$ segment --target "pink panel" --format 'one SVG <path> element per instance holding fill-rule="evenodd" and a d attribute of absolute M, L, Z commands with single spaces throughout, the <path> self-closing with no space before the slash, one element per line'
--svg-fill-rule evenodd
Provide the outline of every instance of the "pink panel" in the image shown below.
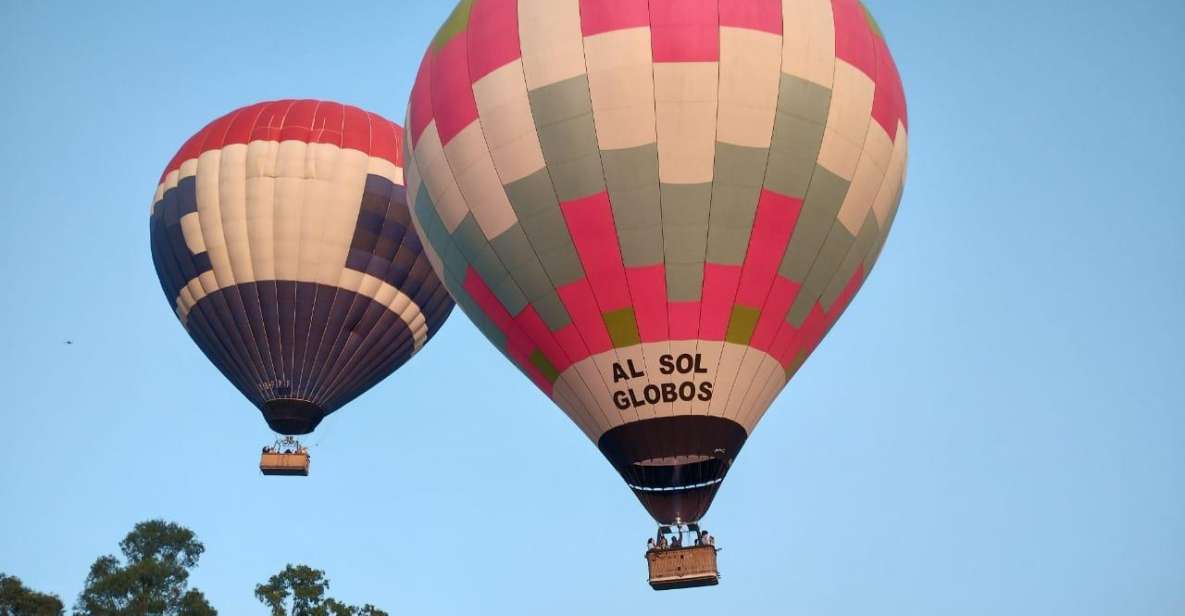
<path fill-rule="evenodd" d="M 586 344 L 590 354 L 598 354 L 609 350 L 613 348 L 601 313 L 598 309 L 592 288 L 587 279 L 582 279 L 573 283 L 557 288 L 557 292 Z"/>
<path fill-rule="evenodd" d="M 580 0 L 580 10 L 583 35 L 587 37 L 606 32 L 630 28 L 650 26 L 650 13 L 648 0 Z"/>
<path fill-rule="evenodd" d="M 725 0 L 720 2 L 720 25 L 725 26 L 757 30 L 778 34 L 782 34 L 782 0 L 750 0 L 743 2 Z"/>
<path fill-rule="evenodd" d="M 459 38 L 468 38 L 468 55 L 472 82 L 476 82 L 493 71 L 517 59 L 521 56 L 517 7 L 517 0 L 476 0 L 471 10 L 468 33 Z"/>
<path fill-rule="evenodd" d="M 472 267 L 468 267 L 463 285 L 464 290 L 469 293 L 472 299 L 501 331 L 508 333 L 513 327 L 513 319 L 509 313 L 481 277 Z"/>
<path fill-rule="evenodd" d="M 442 144 L 446 145 L 463 129 L 477 120 L 478 113 L 469 75 L 469 67 L 465 36 L 456 36 L 443 47 L 438 49 L 432 64 L 431 97 L 433 111 Z"/>
<path fill-rule="evenodd" d="M 650 5 L 653 53 L 655 62 L 715 62 L 719 60 L 719 27 L 718 0 L 651 0 Z"/>
<path fill-rule="evenodd" d="M 726 265 L 707 263 L 705 267 L 701 308 L 701 322 L 699 338 L 703 340 L 719 341 L 725 338 L 741 274 L 741 266 Z"/>
<path fill-rule="evenodd" d="M 668 339 L 667 295 L 666 290 L 666 273 L 664 264 L 660 263 L 651 266 L 628 268 L 626 272 L 640 335 L 643 342 L 656 342 Z"/>
<path fill-rule="evenodd" d="M 573 363 L 580 361 L 588 357 L 590 354 L 574 323 L 566 326 L 554 332 L 555 338 L 569 360 Z"/>
<path fill-rule="evenodd" d="M 736 303 L 753 308 L 760 308 L 765 301 L 801 211 L 803 201 L 763 189 L 759 201 Z"/>
<path fill-rule="evenodd" d="M 907 127 L 906 105 L 900 76 L 894 61 L 883 39 L 874 36 L 878 65 L 876 79 L 876 85 L 872 113 L 873 118 L 885 129 L 889 136 L 895 139 L 896 135 L 898 120 Z"/>
<path fill-rule="evenodd" d="M 758 322 L 750 345 L 763 351 L 770 352 L 775 344 L 775 338 L 800 290 L 801 285 L 781 276 L 775 276 L 773 283 L 768 295 L 764 300 Z"/>
<path fill-rule="evenodd" d="M 533 306 L 529 306 L 513 319 L 517 327 L 522 331 L 534 342 L 534 346 L 541 351 L 559 372 L 566 370 L 572 363 L 562 347 L 546 324 L 538 314 Z"/>
<path fill-rule="evenodd" d="M 858 0 L 832 0 L 836 38 L 836 57 L 853 65 L 871 78 L 875 78 L 876 70 L 876 56 L 873 44 L 874 35 L 870 27 L 867 16 Z"/>
<path fill-rule="evenodd" d="M 425 54 L 417 74 L 410 97 L 409 106 L 409 128 L 413 148 L 418 142 L 424 131 L 431 122 L 433 118 L 431 87 L 432 64 L 434 60 L 431 48 Z"/>
<path fill-rule="evenodd" d="M 609 312 L 631 306 L 631 300 L 609 198 L 607 191 L 581 199 L 562 203 L 561 208 L 568 228 L 602 312 Z"/>
<path fill-rule="evenodd" d="M 699 301 L 693 302 L 668 302 L 670 340 L 694 340 L 699 338 L 699 319 L 701 306 Z"/>

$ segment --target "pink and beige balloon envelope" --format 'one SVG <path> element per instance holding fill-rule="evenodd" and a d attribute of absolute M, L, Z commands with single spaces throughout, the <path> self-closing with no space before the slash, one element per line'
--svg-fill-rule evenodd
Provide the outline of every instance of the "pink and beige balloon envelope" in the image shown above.
<path fill-rule="evenodd" d="M 464 0 L 451 14 L 424 55 L 410 99 L 405 140 L 409 205 L 429 261 L 463 311 L 495 345 L 593 441 L 659 524 L 701 520 L 735 459 L 763 415 L 850 303 L 879 257 L 901 199 L 906 171 L 908 122 L 903 88 L 884 36 L 868 11 L 858 0 Z"/>

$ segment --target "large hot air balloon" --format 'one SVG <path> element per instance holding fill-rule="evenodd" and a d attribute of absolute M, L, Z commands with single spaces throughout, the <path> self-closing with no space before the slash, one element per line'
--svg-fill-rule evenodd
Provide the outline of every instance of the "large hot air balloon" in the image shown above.
<path fill-rule="evenodd" d="M 409 105 L 408 188 L 414 217 L 433 265 L 462 309 L 492 341 L 592 439 L 659 524 L 702 519 L 738 453 L 766 410 L 843 312 L 878 258 L 901 197 L 906 167 L 907 123 L 903 87 L 884 38 L 869 12 L 855 0 L 464 0 L 435 36 L 420 68 Z"/>
<path fill-rule="evenodd" d="M 437 332 L 454 305 L 429 265 L 409 218 L 404 182 L 401 128 L 371 112 L 331 102 L 287 100 L 261 103 L 236 110 L 212 122 L 187 141 L 166 168 L 155 193 L 150 219 L 152 257 L 166 298 L 190 336 L 221 372 L 259 409 L 273 431 L 290 436 L 311 433 L 324 418 L 399 368 Z"/>

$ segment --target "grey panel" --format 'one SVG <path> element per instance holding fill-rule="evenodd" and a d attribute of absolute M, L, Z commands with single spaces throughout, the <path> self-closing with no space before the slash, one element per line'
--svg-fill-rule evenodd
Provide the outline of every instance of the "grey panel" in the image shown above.
<path fill-rule="evenodd" d="M 574 245 L 566 227 L 566 223 L 560 210 L 556 208 L 542 211 L 521 220 L 520 223 L 554 286 L 560 286 L 574 282 L 584 277 L 584 272 Z"/>
<path fill-rule="evenodd" d="M 825 126 L 783 113 L 778 111 L 775 118 L 774 135 L 771 146 L 768 169 L 765 184 L 771 190 L 780 194 L 801 199 L 807 191 L 820 152 Z"/>
<path fill-rule="evenodd" d="M 867 214 L 854 243 L 823 292 L 820 300 L 822 306 L 826 311 L 830 309 L 846 287 L 848 283 L 866 258 L 875 247 L 882 235 L 874 213 L 870 210 Z"/>
<path fill-rule="evenodd" d="M 667 263 L 666 266 L 668 299 L 673 302 L 690 301 L 699 301 L 702 295 L 704 263 Z"/>
<path fill-rule="evenodd" d="M 805 280 L 817 255 L 833 225 L 849 188 L 849 182 L 821 167 L 817 167 L 796 226 L 779 269 L 781 275 L 791 280 L 800 282 Z"/>
<path fill-rule="evenodd" d="M 554 291 L 550 293 L 532 301 L 532 303 L 542 319 L 552 331 L 556 331 L 570 324 L 571 320 L 570 316 L 559 297 Z"/>
<path fill-rule="evenodd" d="M 544 87 L 529 91 L 529 102 L 535 126 L 539 129 L 592 113 L 591 97 L 587 75 L 582 74 Z"/>
<path fill-rule="evenodd" d="M 832 96 L 832 90 L 796 76 L 783 73 L 779 84 L 778 111 L 805 119 L 817 124 L 826 124 L 829 114 Z"/>
<path fill-rule="evenodd" d="M 797 297 L 787 317 L 787 322 L 796 327 L 801 326 L 813 307 L 829 284 L 832 278 L 855 241 L 855 237 L 840 223 L 836 222 L 816 257 Z"/>
<path fill-rule="evenodd" d="M 495 252 L 527 298 L 533 300 L 553 291 L 553 287 L 520 224 L 516 224 L 493 240 L 492 244 Z"/>
<path fill-rule="evenodd" d="M 637 267 L 653 265 L 660 263 L 664 260 L 664 235 L 662 227 L 658 224 L 649 227 L 629 228 L 618 228 L 617 232 L 622 251 L 623 261 L 626 267 Z"/>
<path fill-rule="evenodd" d="M 558 210 L 559 204 L 546 167 L 528 176 L 505 186 L 505 191 L 518 219 L 521 220 L 539 212 L 547 210 Z"/>
<path fill-rule="evenodd" d="M 529 92 L 530 105 L 546 163 L 557 195 L 563 203 L 605 191 L 605 185 L 588 86 L 587 76 L 583 75 Z"/>

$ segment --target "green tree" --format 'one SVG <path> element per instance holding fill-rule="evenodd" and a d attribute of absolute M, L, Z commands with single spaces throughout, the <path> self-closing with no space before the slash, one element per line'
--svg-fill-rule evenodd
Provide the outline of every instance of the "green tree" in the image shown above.
<path fill-rule="evenodd" d="M 56 595 L 46 594 L 34 591 L 24 586 L 20 579 L 0 573 L 0 616 L 61 616 L 63 612 L 63 605 L 61 601 Z"/>
<path fill-rule="evenodd" d="M 305 565 L 294 566 L 289 563 L 284 570 L 271 577 L 266 584 L 256 585 L 255 596 L 271 610 L 272 616 L 388 616 L 387 613 L 369 604 L 361 607 L 349 606 L 326 596 L 329 586 L 329 581 L 325 576 L 324 571 L 313 569 Z"/>
<path fill-rule="evenodd" d="M 200 591 L 188 588 L 189 571 L 196 567 L 205 547 L 192 531 L 177 524 L 156 520 L 138 523 L 119 545 L 126 563 L 111 555 L 102 556 L 92 565 L 84 587 L 73 610 L 74 616 L 216 616 L 217 612 L 212 608 Z"/>

